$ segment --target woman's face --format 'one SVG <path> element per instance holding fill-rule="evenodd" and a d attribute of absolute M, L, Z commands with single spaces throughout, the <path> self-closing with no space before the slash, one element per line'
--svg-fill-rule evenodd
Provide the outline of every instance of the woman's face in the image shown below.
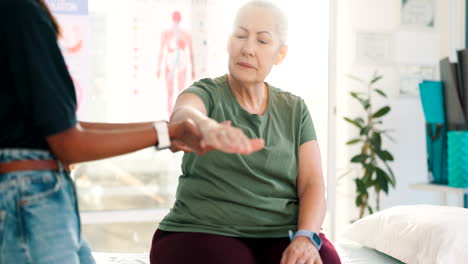
<path fill-rule="evenodd" d="M 263 82 L 275 64 L 279 64 L 286 54 L 287 46 L 281 45 L 276 28 L 275 18 L 271 10 L 267 8 L 257 7 L 250 7 L 241 11 L 238 17 L 237 23 L 229 40 L 228 50 L 229 56 L 229 72 L 232 77 L 239 81 L 247 83 L 254 83 Z"/>

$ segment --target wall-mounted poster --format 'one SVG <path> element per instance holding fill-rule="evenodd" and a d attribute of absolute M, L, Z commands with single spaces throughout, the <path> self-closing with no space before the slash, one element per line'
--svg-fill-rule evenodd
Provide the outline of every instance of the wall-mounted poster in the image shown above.
<path fill-rule="evenodd" d="M 88 9 L 88 0 L 46 0 L 49 7 L 56 17 L 60 25 L 62 34 L 58 42 L 75 86 L 77 101 L 77 115 L 80 120 L 88 119 L 86 112 L 86 107 L 83 106 L 89 98 L 88 93 L 90 89 L 90 77 L 88 55 L 89 40 Z"/>
<path fill-rule="evenodd" d="M 215 1 L 207 0 L 202 1 L 182 0 L 175 1 L 169 0 L 146 1 L 142 0 L 133 0 L 128 2 L 129 26 L 130 59 L 128 72 L 131 73 L 128 94 L 128 98 L 136 98 L 137 106 L 133 107 L 132 112 L 145 106 L 144 100 L 148 102 L 148 106 L 143 109 L 151 109 L 157 114 L 156 118 L 163 119 L 169 119 L 177 96 L 199 78 L 207 75 L 209 60 L 208 48 L 212 44 L 210 33 L 214 30 L 210 29 L 217 26 L 215 20 L 211 21 L 210 9 L 215 5 Z M 139 115 L 144 116 L 145 112 Z"/>
<path fill-rule="evenodd" d="M 423 28 L 434 28 L 434 0 L 402 0 L 401 18 L 401 22 L 402 26 L 416 27 Z"/>

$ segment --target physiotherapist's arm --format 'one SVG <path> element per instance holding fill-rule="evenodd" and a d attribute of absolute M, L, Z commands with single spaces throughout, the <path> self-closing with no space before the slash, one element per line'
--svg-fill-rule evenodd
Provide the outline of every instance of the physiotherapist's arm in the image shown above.
<path fill-rule="evenodd" d="M 60 160 L 68 164 L 101 159 L 133 152 L 145 148 L 153 146 L 158 143 L 158 137 L 155 128 L 151 125 L 144 125 L 139 128 L 135 127 L 128 129 L 85 129 L 78 124 L 68 129 L 67 130 L 45 137 L 54 155 Z M 168 134 L 172 145 L 170 150 L 174 151 L 182 150 L 187 151 L 201 151 L 200 145 L 201 135 L 191 120 L 187 120 L 183 122 L 169 124 L 168 129 Z"/>
<path fill-rule="evenodd" d="M 152 146 L 158 142 L 157 134 L 155 129 L 151 127 L 126 131 L 117 130 L 113 131 L 101 130 L 87 130 L 80 127 L 80 125 L 76 125 L 66 130 L 50 136 L 46 137 L 47 142 L 55 156 L 60 160 L 68 164 L 101 159 L 133 152 L 148 147 Z"/>
<path fill-rule="evenodd" d="M 154 122 L 150 122 L 128 123 L 108 123 L 90 122 L 86 122 L 80 121 L 79 124 L 83 129 L 90 130 L 129 130 L 145 128 L 152 127 L 152 126 Z"/>

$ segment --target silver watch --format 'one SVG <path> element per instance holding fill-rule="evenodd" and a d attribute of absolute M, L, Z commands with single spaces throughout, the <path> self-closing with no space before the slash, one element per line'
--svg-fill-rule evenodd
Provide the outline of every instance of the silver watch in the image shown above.
<path fill-rule="evenodd" d="M 168 126 L 168 122 L 164 121 L 158 121 L 153 123 L 153 125 L 156 131 L 158 138 L 158 144 L 155 146 L 157 150 L 161 150 L 166 149 L 171 147 L 171 143 L 169 135 Z"/>

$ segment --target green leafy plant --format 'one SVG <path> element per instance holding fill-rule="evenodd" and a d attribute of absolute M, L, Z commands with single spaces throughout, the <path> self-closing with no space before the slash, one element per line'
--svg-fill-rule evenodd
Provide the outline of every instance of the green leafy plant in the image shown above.
<path fill-rule="evenodd" d="M 359 130 L 359 136 L 348 141 L 346 145 L 359 145 L 360 152 L 352 157 L 349 162 L 359 164 L 359 176 L 354 179 L 356 187 L 356 196 L 355 203 L 359 210 L 359 218 L 363 217 L 367 209 L 370 215 L 375 211 L 369 201 L 370 190 L 375 191 L 375 210 L 380 211 L 380 194 L 383 190 L 387 195 L 390 186 L 395 187 L 395 176 L 388 163 L 394 160 L 392 155 L 389 151 L 382 148 L 382 136 L 384 136 L 393 142 L 392 138 L 389 134 L 390 130 L 385 130 L 380 128 L 383 123 L 382 118 L 390 112 L 391 108 L 387 105 L 380 108 L 374 112 L 373 95 L 378 95 L 387 98 L 387 95 L 381 90 L 375 87 L 376 83 L 384 77 L 375 72 L 370 81 L 367 82 L 355 76 L 347 76 L 360 83 L 366 88 L 366 92 L 350 91 L 351 97 L 359 102 L 363 109 L 363 115 L 353 118 L 344 116 L 344 120 L 351 124 Z"/>

